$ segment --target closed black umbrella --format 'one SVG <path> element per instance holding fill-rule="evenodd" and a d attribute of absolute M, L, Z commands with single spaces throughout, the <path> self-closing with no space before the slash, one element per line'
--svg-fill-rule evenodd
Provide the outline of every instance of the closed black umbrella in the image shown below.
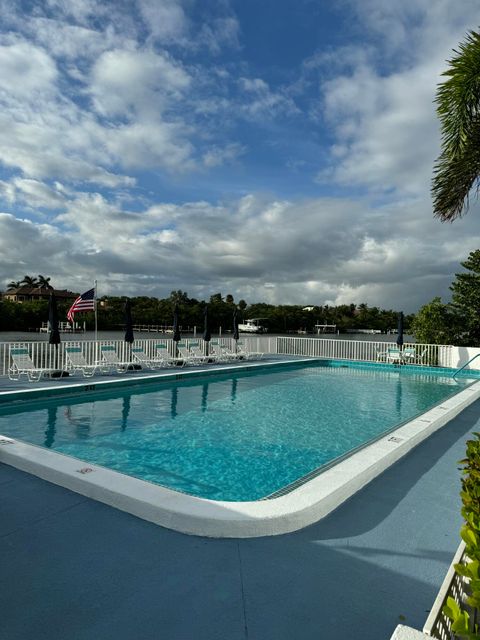
<path fill-rule="evenodd" d="M 403 312 L 398 313 L 397 337 L 396 343 L 400 348 L 401 349 L 404 343 L 404 319 Z"/>
<path fill-rule="evenodd" d="M 178 306 L 175 304 L 173 315 L 173 340 L 176 344 L 181 340 L 181 336 L 179 324 L 178 310 Z M 178 356 L 178 349 L 175 343 L 174 354 L 174 358 Z"/>
<path fill-rule="evenodd" d="M 48 318 L 49 326 L 49 344 L 57 345 L 61 342 L 59 330 L 59 325 L 57 305 L 55 295 L 51 292 L 49 300 Z"/>
<path fill-rule="evenodd" d="M 175 305 L 174 309 L 173 318 L 173 339 L 175 342 L 179 342 L 181 340 L 181 336 L 179 324 L 178 309 L 178 305 Z"/>
<path fill-rule="evenodd" d="M 205 353 L 208 357 L 209 353 L 209 343 L 211 339 L 211 333 L 209 327 L 208 309 L 208 305 L 206 305 L 204 309 L 204 326 L 203 339 L 206 344 L 205 345 Z"/>
<path fill-rule="evenodd" d="M 134 342 L 133 324 L 132 320 L 131 307 L 131 303 L 128 298 L 125 303 L 124 309 L 125 319 L 125 334 L 124 341 L 131 344 Z"/>
<path fill-rule="evenodd" d="M 58 368 L 58 345 L 61 341 L 59 330 L 59 325 L 57 304 L 55 296 L 52 291 L 49 300 L 48 316 L 49 332 L 49 344 L 55 345 L 54 369 Z M 56 371 L 51 375 L 57 375 Z M 60 372 L 58 375 L 62 375 Z"/>
<path fill-rule="evenodd" d="M 236 342 L 239 338 L 238 324 L 237 315 L 237 310 L 235 307 L 233 314 L 233 338 Z"/>

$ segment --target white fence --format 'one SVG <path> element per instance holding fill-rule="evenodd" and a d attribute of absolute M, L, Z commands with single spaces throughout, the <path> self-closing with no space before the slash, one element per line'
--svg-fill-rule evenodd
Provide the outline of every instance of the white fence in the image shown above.
<path fill-rule="evenodd" d="M 270 337 L 265 335 L 242 337 L 238 343 L 248 350 L 259 351 L 268 354 L 276 354 L 376 362 L 384 360 L 387 349 L 396 347 L 395 342 L 384 342 L 312 338 L 300 337 Z M 100 345 L 114 346 L 121 361 L 130 360 L 130 345 L 122 340 L 107 340 L 91 341 L 72 338 L 61 343 L 57 347 L 44 342 L 0 343 L 0 376 L 8 375 L 8 370 L 11 365 L 10 349 L 20 347 L 27 348 L 34 363 L 39 367 L 64 369 L 66 364 L 65 346 L 80 345 L 87 362 L 92 364 L 100 359 Z M 468 362 L 480 349 L 469 349 L 443 345 L 404 344 L 404 348 L 415 348 L 415 359 L 411 362 L 416 364 L 459 368 Z M 153 358 L 156 353 L 156 345 L 166 345 L 170 354 L 174 354 L 175 345 L 171 338 L 160 337 L 135 340 L 135 345 L 143 348 L 148 357 Z M 221 343 L 233 348 L 235 343 L 231 337 L 224 337 L 219 339 Z M 194 340 L 203 347 L 203 340 L 196 338 L 182 340 L 188 344 Z M 480 357 L 472 364 L 471 368 L 480 368 Z"/>

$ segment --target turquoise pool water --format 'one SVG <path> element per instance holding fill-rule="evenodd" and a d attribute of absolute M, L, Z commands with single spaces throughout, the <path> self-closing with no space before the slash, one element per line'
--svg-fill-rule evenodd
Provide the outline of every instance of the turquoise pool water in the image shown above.
<path fill-rule="evenodd" d="M 0 433 L 38 445 L 196 496 L 229 501 L 255 500 L 268 496 L 390 430 L 464 388 L 471 380 L 462 379 L 455 381 L 446 376 L 414 373 L 405 369 L 310 365 L 200 377 L 187 381 L 174 381 L 89 396 L 38 400 L 29 404 L 5 405 L 0 408 Z"/>

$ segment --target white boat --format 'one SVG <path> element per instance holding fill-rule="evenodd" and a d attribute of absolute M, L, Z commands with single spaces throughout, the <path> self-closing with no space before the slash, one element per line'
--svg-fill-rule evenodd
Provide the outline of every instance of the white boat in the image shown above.
<path fill-rule="evenodd" d="M 257 318 L 255 319 L 248 319 L 243 323 L 239 323 L 238 328 L 239 332 L 246 333 L 266 333 L 267 329 L 260 324 L 260 320 L 263 318 Z"/>

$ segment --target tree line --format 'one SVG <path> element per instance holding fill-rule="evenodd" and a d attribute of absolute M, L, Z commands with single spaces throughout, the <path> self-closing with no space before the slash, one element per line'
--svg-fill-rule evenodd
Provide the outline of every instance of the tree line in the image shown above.
<path fill-rule="evenodd" d="M 335 325 L 340 332 L 357 329 L 374 329 L 386 332 L 397 327 L 398 311 L 370 307 L 366 303 L 334 306 L 325 305 L 304 308 L 300 305 L 273 305 L 265 303 L 248 304 L 243 298 L 236 303 L 232 295 L 213 294 L 207 302 L 188 297 L 188 293 L 178 289 L 164 299 L 142 296 L 130 298 L 134 324 L 171 326 L 174 306 L 178 307 L 181 326 L 185 327 L 196 327 L 200 332 L 203 327 L 205 307 L 208 303 L 211 331 L 216 332 L 221 327 L 223 331 L 231 330 L 233 313 L 236 308 L 239 323 L 248 318 L 260 318 L 270 333 L 314 332 L 316 324 Z M 480 250 L 474 250 L 461 265 L 465 271 L 455 274 L 455 279 L 450 287 L 452 294 L 452 301 L 444 304 L 438 296 L 425 305 L 415 314 L 405 316 L 404 332 L 412 334 L 418 343 L 441 344 L 454 344 L 460 346 L 480 346 Z M 48 319 L 48 300 L 18 303 L 4 299 L 0 301 L 0 331 L 24 331 L 38 328 Z M 98 300 L 98 327 L 102 330 L 121 330 L 124 325 L 124 313 L 125 297 L 104 296 Z M 90 312 L 77 317 L 80 321 L 86 320 L 87 329 L 94 329 L 94 314 Z M 58 301 L 59 317 L 65 319 L 70 303 Z"/>
<path fill-rule="evenodd" d="M 298 305 L 275 305 L 264 303 L 247 304 L 242 298 L 236 303 L 231 293 L 224 296 L 220 293 L 215 293 L 206 301 L 190 298 L 186 292 L 179 290 L 171 292 L 170 297 L 163 299 L 141 296 L 131 298 L 133 324 L 154 325 L 171 325 L 174 306 L 177 305 L 182 326 L 202 329 L 204 320 L 204 310 L 207 303 L 211 328 L 215 332 L 221 327 L 223 332 L 232 329 L 233 311 L 237 309 L 238 322 L 251 318 L 262 318 L 262 323 L 270 333 L 284 333 L 301 331 L 314 332 L 316 324 L 326 324 L 335 325 L 340 332 L 358 328 L 376 329 L 385 332 L 396 328 L 398 312 L 394 310 L 383 310 L 377 307 L 370 307 L 365 303 L 358 305 L 321 306 L 305 307 Z M 24 302 L 20 304 L 3 299 L 0 303 L 0 330 L 28 330 L 39 328 L 48 318 L 48 300 Z M 125 297 L 105 296 L 98 300 L 97 308 L 98 326 L 100 330 L 120 330 L 124 325 L 124 311 Z M 77 316 L 79 322 L 86 321 L 87 329 L 93 329 L 94 314 L 90 312 Z M 70 303 L 57 300 L 60 320 L 65 319 Z M 413 316 L 406 316 L 405 326 L 407 331 Z"/>

